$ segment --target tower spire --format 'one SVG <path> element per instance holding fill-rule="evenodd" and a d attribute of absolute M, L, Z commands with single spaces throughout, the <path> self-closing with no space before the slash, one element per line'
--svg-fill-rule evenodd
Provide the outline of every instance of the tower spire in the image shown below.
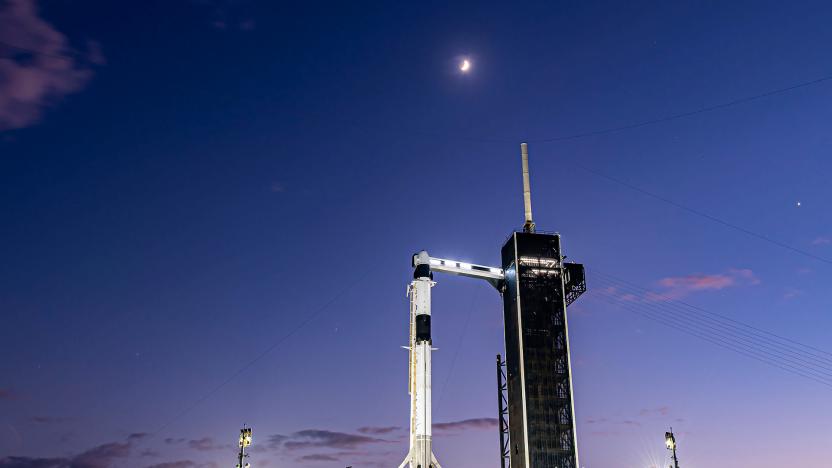
<path fill-rule="evenodd" d="M 521 143 L 522 172 L 523 180 L 523 189 L 524 207 L 525 219 L 523 227 L 523 232 L 535 233 L 535 224 L 532 218 L 530 187 L 528 159 L 528 147 L 527 143 Z"/>

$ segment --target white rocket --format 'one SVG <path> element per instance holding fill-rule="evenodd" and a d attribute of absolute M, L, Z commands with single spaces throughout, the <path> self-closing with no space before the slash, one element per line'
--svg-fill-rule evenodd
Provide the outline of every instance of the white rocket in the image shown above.
<path fill-rule="evenodd" d="M 432 279 L 433 271 L 486 280 L 499 290 L 504 278 L 504 271 L 499 268 L 473 264 L 446 259 L 430 257 L 426 251 L 421 251 L 413 256 L 414 278 L 408 288 L 408 294 L 410 298 L 409 369 L 409 393 L 411 397 L 410 416 L 410 446 L 408 454 L 398 468 L 441 468 L 432 451 L 431 378 L 431 287 L 435 284 Z"/>
<path fill-rule="evenodd" d="M 410 426 L 410 445 L 409 452 L 399 468 L 405 468 L 408 464 L 410 468 L 441 468 L 432 451 L 431 418 L 431 289 L 433 285 L 429 255 L 423 251 L 413 257 L 414 278 L 408 289 L 410 300 L 409 381 L 409 393 L 411 397 Z"/>

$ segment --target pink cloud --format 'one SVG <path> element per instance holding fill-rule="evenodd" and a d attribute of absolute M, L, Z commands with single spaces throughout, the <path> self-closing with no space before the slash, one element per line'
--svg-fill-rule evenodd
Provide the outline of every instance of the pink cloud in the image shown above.
<path fill-rule="evenodd" d="M 832 237 L 820 236 L 819 236 L 812 241 L 812 245 L 825 245 L 832 244 Z"/>
<path fill-rule="evenodd" d="M 783 298 L 787 300 L 795 298 L 799 296 L 803 295 L 804 291 L 794 288 L 787 288 L 785 294 L 784 292 Z"/>
<path fill-rule="evenodd" d="M 726 275 L 719 274 L 717 275 L 692 275 L 681 277 L 674 277 L 664 278 L 659 281 L 659 284 L 667 288 L 681 290 L 688 290 L 692 291 L 701 290 L 718 290 L 734 285 L 734 278 Z"/>
<path fill-rule="evenodd" d="M 0 131 L 26 127 L 37 123 L 41 118 L 45 108 L 69 94 L 77 92 L 87 84 L 93 74 L 89 63 L 101 64 L 105 61 L 99 46 L 96 42 L 88 42 L 89 51 L 86 57 L 71 49 L 65 36 L 50 24 L 39 17 L 35 0 L 11 0 L 0 3 L 0 73 Z"/>
<path fill-rule="evenodd" d="M 713 274 L 695 274 L 677 277 L 669 277 L 658 280 L 658 284 L 667 289 L 659 294 L 648 293 L 644 298 L 651 301 L 682 298 L 696 292 L 709 291 L 716 291 L 731 287 L 743 285 L 755 285 L 761 283 L 750 269 L 731 269 L 723 273 Z"/>
<path fill-rule="evenodd" d="M 16 400 L 20 398 L 20 395 L 8 388 L 0 388 L 0 399 L 11 400 Z"/>
<path fill-rule="evenodd" d="M 663 406 L 656 408 L 649 408 L 640 410 L 639 415 L 643 417 L 652 416 L 666 416 L 670 414 L 670 408 L 667 406 Z"/>

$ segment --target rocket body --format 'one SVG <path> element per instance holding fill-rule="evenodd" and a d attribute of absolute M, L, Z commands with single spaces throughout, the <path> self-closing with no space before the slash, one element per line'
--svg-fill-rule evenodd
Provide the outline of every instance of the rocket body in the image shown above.
<path fill-rule="evenodd" d="M 410 298 L 409 389 L 411 407 L 410 416 L 410 444 L 409 453 L 400 467 L 421 468 L 441 468 L 432 452 L 432 442 L 431 427 L 432 423 L 431 406 L 431 354 L 432 350 L 431 325 L 431 288 L 434 284 L 431 278 L 429 263 L 417 264 L 414 274 L 414 279 L 408 290 Z"/>

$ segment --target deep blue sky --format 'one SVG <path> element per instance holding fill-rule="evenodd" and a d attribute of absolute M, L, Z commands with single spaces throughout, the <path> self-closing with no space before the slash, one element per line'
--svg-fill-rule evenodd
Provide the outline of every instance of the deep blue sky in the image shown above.
<path fill-rule="evenodd" d="M 588 265 L 590 290 L 604 290 L 595 270 L 829 351 L 832 265 L 766 243 L 579 169 L 576 163 L 820 257 L 832 258 L 832 131 L 832 81 L 711 112 L 610 134 L 546 143 L 539 140 L 624 125 L 705 107 L 819 78 L 832 73 L 832 6 L 827 2 L 654 2 L 300 3 L 237 1 L 82 2 L 0 0 L 0 41 L 41 52 L 35 56 L 1 45 L 0 98 L 0 466 L 30 466 L 47 457 L 53 465 L 146 467 L 167 462 L 232 464 L 236 433 L 243 421 L 255 427 L 254 467 L 397 466 L 408 448 L 400 430 L 379 428 L 408 425 L 406 363 L 408 259 L 413 251 L 495 265 L 503 239 L 522 224 L 519 142 L 530 140 L 534 216 L 540 229 L 560 231 L 568 257 Z M 832 431 L 832 390 L 628 313 L 590 294 L 569 308 L 581 463 L 588 468 L 662 466 L 664 430 L 671 425 L 679 432 L 680 454 L 686 467 L 822 465 Z M 495 417 L 494 355 L 503 347 L 499 297 L 487 284 L 439 276 L 435 290 L 434 420 L 444 422 Z M 497 466 L 497 430 L 470 423 L 437 433 L 435 452 L 445 467 Z M 278 347 L 186 414 L 180 414 L 278 340 Z M 471 57 L 473 70 L 464 76 L 455 69 L 460 56 Z M 282 441 L 276 434 L 307 445 L 289 449 Z"/>

